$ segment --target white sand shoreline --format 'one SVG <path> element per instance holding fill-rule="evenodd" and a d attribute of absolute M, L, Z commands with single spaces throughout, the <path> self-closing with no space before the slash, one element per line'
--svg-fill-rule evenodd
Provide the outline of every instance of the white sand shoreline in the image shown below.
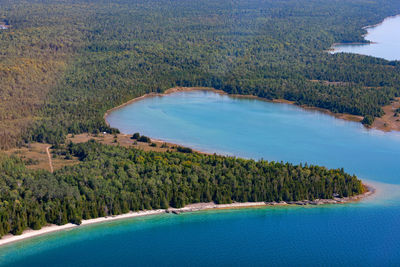
<path fill-rule="evenodd" d="M 181 208 L 175 208 L 151 210 L 132 212 L 124 214 L 112 216 L 102 217 L 82 221 L 81 225 L 77 225 L 70 223 L 63 225 L 50 225 L 42 227 L 40 230 L 33 230 L 29 229 L 24 231 L 21 235 L 14 235 L 10 234 L 3 236 L 0 240 L 0 247 L 5 245 L 51 233 L 75 228 L 82 226 L 105 222 L 131 218 L 169 213 L 179 214 L 185 212 L 192 212 L 204 210 L 221 209 L 230 209 L 245 208 L 283 206 L 296 205 L 300 206 L 311 205 L 342 204 L 358 201 L 375 193 L 375 189 L 367 184 L 368 191 L 363 194 L 351 197 L 344 198 L 324 199 L 311 201 L 307 200 L 287 202 L 282 201 L 280 202 L 247 202 L 241 203 L 237 202 L 229 204 L 202 203 L 191 204 Z"/>
<path fill-rule="evenodd" d="M 14 235 L 10 234 L 3 236 L 0 240 L 0 246 L 4 246 L 4 245 L 31 238 L 51 233 L 59 231 L 66 230 L 82 226 L 105 222 L 113 221 L 117 220 L 137 217 L 153 215 L 161 214 L 167 212 L 161 209 L 159 210 L 153 210 L 145 211 L 131 212 L 124 214 L 112 216 L 102 217 L 86 220 L 82 220 L 81 225 L 78 225 L 70 223 L 61 226 L 52 224 L 43 227 L 39 230 L 33 230 L 29 229 L 24 231 L 21 235 Z"/>

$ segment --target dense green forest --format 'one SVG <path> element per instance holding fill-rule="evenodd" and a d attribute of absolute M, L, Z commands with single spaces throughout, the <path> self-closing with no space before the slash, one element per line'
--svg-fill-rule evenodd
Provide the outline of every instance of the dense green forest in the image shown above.
<path fill-rule="evenodd" d="M 20 144 L 25 139 L 53 143 L 62 143 L 66 133 L 111 131 L 104 122 L 103 115 L 106 110 L 145 93 L 164 90 L 176 86 L 204 86 L 213 87 L 235 94 L 250 94 L 269 99 L 281 98 L 312 106 L 374 118 L 383 114 L 382 107 L 400 94 L 400 62 L 350 54 L 330 54 L 325 51 L 335 42 L 363 42 L 364 26 L 378 23 L 387 16 L 400 13 L 400 2 L 396 0 L 236 0 L 202 0 L 196 1 L 172 0 L 117 0 L 112 2 L 103 0 L 0 0 L 0 19 L 11 25 L 9 30 L 0 30 L 0 147 L 5 148 Z"/>
<path fill-rule="evenodd" d="M 101 145 L 93 142 L 61 146 L 67 133 L 98 132 L 118 132 L 106 126 L 103 116 L 106 110 L 149 92 L 162 92 L 174 86 L 202 86 L 220 89 L 232 94 L 248 94 L 270 99 L 285 99 L 312 106 L 364 116 L 368 124 L 383 113 L 382 107 L 400 94 L 400 62 L 349 54 L 330 54 L 325 51 L 335 42 L 363 42 L 364 26 L 377 23 L 388 16 L 400 13 L 400 2 L 396 0 L 217 0 L 147 0 L 0 0 L 0 22 L 9 25 L 9 29 L 0 30 L 0 150 L 36 141 L 54 144 L 60 157 L 78 157 L 81 163 L 53 172 L 27 170 L 20 158 L 0 156 L 0 234 L 19 233 L 27 227 L 37 229 L 48 223 L 64 224 L 68 222 L 78 223 L 84 219 L 136 210 L 175 207 L 202 201 L 225 203 L 236 201 L 269 201 L 331 198 L 334 193 L 344 196 L 359 194 L 363 189 L 358 179 L 339 170 L 331 170 L 315 166 L 294 166 L 290 164 L 247 160 L 217 156 L 175 152 L 159 153 Z M 192 152 L 181 147 L 181 152 Z"/>
<path fill-rule="evenodd" d="M 145 209 L 155 209 L 173 207 L 181 207 L 189 203 L 208 202 L 224 203 L 254 201 L 285 201 L 324 198 L 332 198 L 334 193 L 340 196 L 349 196 L 363 193 L 361 181 L 339 169 L 331 170 L 315 166 L 296 166 L 287 163 L 247 160 L 221 156 L 192 153 L 166 152 L 147 152 L 115 146 L 103 145 L 92 141 L 80 144 L 70 144 L 56 152 L 60 156 L 77 156 L 81 162 L 77 165 L 66 167 L 53 173 L 45 171 L 28 171 L 20 159 L 13 157 L 0 159 L 0 236 L 8 233 L 19 234 L 26 228 L 39 229 L 48 222 L 60 225 L 70 222 L 79 224 L 81 220 Z"/>

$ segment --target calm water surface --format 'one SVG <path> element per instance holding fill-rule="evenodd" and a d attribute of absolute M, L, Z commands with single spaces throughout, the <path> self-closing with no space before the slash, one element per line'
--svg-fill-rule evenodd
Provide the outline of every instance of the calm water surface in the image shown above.
<path fill-rule="evenodd" d="M 337 45 L 332 48 L 336 49 L 332 52 L 335 53 L 344 52 L 349 53 L 353 53 L 377 57 L 382 58 L 389 60 L 400 60 L 400 16 L 386 18 L 383 23 L 377 26 L 373 27 L 367 29 L 368 32 L 364 39 L 374 42 L 371 44 L 343 44 Z"/>
<path fill-rule="evenodd" d="M 360 124 L 336 119 L 328 115 L 283 104 L 275 104 L 252 99 L 233 98 L 211 92 L 197 91 L 172 94 L 162 97 L 147 98 L 111 113 L 107 119 L 111 125 L 126 133 L 140 132 L 153 137 L 190 146 L 200 150 L 257 159 L 280 160 L 296 163 L 305 162 L 325 165 L 329 167 L 344 167 L 346 171 L 356 174 L 376 187 L 379 191 L 374 196 L 359 203 L 318 207 L 287 207 L 203 212 L 179 215 L 166 215 L 132 219 L 86 227 L 53 234 L 0 248 L 0 264 L 14 266 L 98 266 L 121 265 L 152 266 L 161 265 L 296 265 L 300 263 L 307 265 L 357 266 L 362 265 L 400 265 L 400 134 L 365 129 Z"/>

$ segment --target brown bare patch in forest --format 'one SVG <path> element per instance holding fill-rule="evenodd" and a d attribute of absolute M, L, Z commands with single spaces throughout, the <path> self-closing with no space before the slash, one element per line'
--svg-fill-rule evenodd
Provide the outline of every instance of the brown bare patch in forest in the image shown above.
<path fill-rule="evenodd" d="M 373 128 L 376 128 L 385 131 L 400 131 L 400 97 L 398 97 L 390 104 L 386 106 L 382 107 L 385 114 L 380 118 L 376 118 L 373 124 L 372 125 Z"/>
<path fill-rule="evenodd" d="M 64 157 L 55 155 L 51 153 L 53 149 L 49 149 L 49 153 L 51 158 L 51 163 L 46 150 L 51 145 L 40 143 L 32 143 L 20 148 L 14 148 L 3 152 L 10 156 L 15 156 L 20 158 L 24 161 L 26 166 L 30 169 L 37 170 L 41 169 L 51 171 L 51 165 L 55 171 L 56 170 L 68 165 L 72 165 L 78 163 L 77 159 L 71 158 L 73 159 L 68 160 Z"/>
<path fill-rule="evenodd" d="M 108 145 L 123 146 L 123 147 L 139 149 L 145 151 L 150 151 L 163 152 L 172 151 L 177 152 L 177 147 L 182 147 L 179 145 L 151 138 L 151 142 L 138 142 L 137 140 L 131 139 L 132 135 L 122 134 L 115 134 L 102 133 L 97 135 L 84 133 L 85 134 L 73 135 L 67 135 L 67 142 L 69 141 L 75 143 L 82 143 L 86 142 L 90 140 L 94 140 L 100 143 Z M 195 152 L 202 153 L 201 151 L 192 150 Z"/>

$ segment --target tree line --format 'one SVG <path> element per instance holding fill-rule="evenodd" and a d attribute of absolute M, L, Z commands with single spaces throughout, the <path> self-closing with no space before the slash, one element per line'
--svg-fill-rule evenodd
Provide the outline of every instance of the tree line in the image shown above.
<path fill-rule="evenodd" d="M 219 203 L 266 201 L 286 201 L 328 199 L 337 194 L 341 197 L 352 196 L 363 192 L 361 181 L 339 169 L 328 169 L 323 167 L 308 165 L 294 165 L 287 163 L 248 160 L 231 157 L 193 153 L 167 152 L 149 152 L 116 146 L 103 145 L 94 141 L 80 144 L 70 144 L 55 150 L 58 157 L 71 156 L 79 158 L 79 164 L 65 167 L 54 172 L 28 170 L 21 159 L 14 157 L 3 157 L 0 162 L 0 236 L 8 233 L 19 234 L 26 228 L 38 229 L 49 223 L 61 225 L 71 222 L 79 224 L 81 220 L 136 211 L 174 207 L 178 208 L 193 203 L 213 201 Z"/>
<path fill-rule="evenodd" d="M 0 147 L 5 148 L 21 144 L 24 140 L 57 143 L 63 143 L 66 133 L 94 132 L 99 131 L 114 132 L 104 123 L 103 114 L 109 109 L 148 92 L 161 92 L 173 86 L 201 86 L 214 87 L 233 94 L 248 94 L 270 99 L 282 98 L 315 107 L 374 118 L 383 115 L 382 107 L 399 95 L 400 67 L 398 62 L 351 54 L 330 54 L 325 51 L 335 42 L 366 42 L 361 36 L 367 32 L 361 27 L 381 22 L 385 17 L 399 13 L 400 3 L 396 0 L 353 0 L 345 1 L 295 0 L 283 1 L 265 0 L 243 1 L 213 0 L 189 1 L 151 0 L 147 1 L 127 0 L 108 1 L 98 0 L 55 1 L 39 0 L 29 2 L 18 0 L 0 0 L 0 19 L 5 18 L 12 27 L 8 30 L 0 32 Z"/>

